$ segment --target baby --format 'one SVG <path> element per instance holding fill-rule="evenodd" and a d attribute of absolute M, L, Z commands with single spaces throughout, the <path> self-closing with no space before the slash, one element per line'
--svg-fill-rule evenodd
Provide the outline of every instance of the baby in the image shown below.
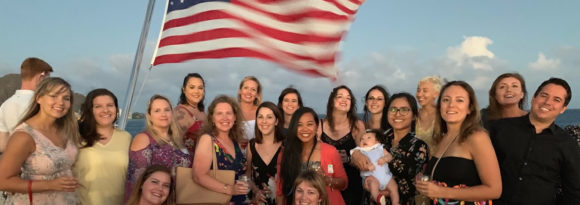
<path fill-rule="evenodd" d="M 351 155 L 354 150 L 358 150 L 363 154 L 368 157 L 372 165 L 368 166 L 371 171 L 361 171 L 361 176 L 364 180 L 364 186 L 365 190 L 369 191 L 378 204 L 386 204 L 385 196 L 379 193 L 380 190 L 388 190 L 390 194 L 391 204 L 395 205 L 399 203 L 399 197 L 397 184 L 392 178 L 392 174 L 389 169 L 387 162 L 392 160 L 391 154 L 384 149 L 382 144 L 377 140 L 377 135 L 383 135 L 379 130 L 368 130 L 361 138 L 360 148 L 359 146 L 351 150 Z"/>

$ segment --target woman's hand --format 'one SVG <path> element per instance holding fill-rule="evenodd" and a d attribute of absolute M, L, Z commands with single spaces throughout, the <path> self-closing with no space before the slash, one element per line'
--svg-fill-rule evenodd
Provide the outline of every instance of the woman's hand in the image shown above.
<path fill-rule="evenodd" d="M 253 202 L 257 204 L 259 204 L 259 202 L 262 202 L 267 203 L 267 199 L 270 194 L 270 191 L 266 188 L 262 189 L 264 190 L 258 190 L 254 191 L 254 197 Z"/>
<path fill-rule="evenodd" d="M 417 180 L 415 184 L 416 188 L 421 194 L 431 198 L 446 198 L 444 197 L 443 197 L 444 187 L 438 185 L 433 181 L 427 181 Z"/>
<path fill-rule="evenodd" d="M 369 157 L 364 156 L 360 151 L 356 150 L 352 153 L 351 158 L 351 162 L 361 171 L 371 171 L 375 170 L 370 168 L 372 164 L 368 158 Z"/>
<path fill-rule="evenodd" d="M 244 195 L 248 194 L 249 188 L 248 184 L 247 183 L 239 182 L 241 181 L 236 181 L 232 188 L 232 195 Z"/>
<path fill-rule="evenodd" d="M 56 179 L 47 181 L 48 189 L 51 190 L 56 191 L 73 192 L 78 188 L 79 184 L 77 180 L 73 177 L 68 176 L 64 176 Z"/>

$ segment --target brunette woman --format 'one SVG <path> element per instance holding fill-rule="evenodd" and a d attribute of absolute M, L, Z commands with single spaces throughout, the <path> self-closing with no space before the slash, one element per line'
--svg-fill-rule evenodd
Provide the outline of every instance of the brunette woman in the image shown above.
<path fill-rule="evenodd" d="M 288 134 L 288 130 L 292 115 L 298 108 L 303 107 L 303 104 L 301 96 L 297 89 L 290 87 L 283 89 L 278 99 L 278 103 L 277 105 L 280 111 L 283 111 L 283 118 L 279 119 L 283 126 L 282 131 L 285 136 Z"/>
<path fill-rule="evenodd" d="M 388 111 L 385 105 L 389 99 L 389 94 L 384 87 L 379 85 L 375 85 L 367 91 L 365 97 L 365 101 L 364 114 L 363 118 L 366 129 L 378 129 L 384 131 L 388 130 L 390 127 L 387 120 L 387 115 Z"/>
<path fill-rule="evenodd" d="M 177 122 L 182 131 L 184 131 L 184 144 L 190 154 L 194 154 L 197 138 L 201 135 L 203 123 L 206 121 L 206 116 L 204 111 L 205 87 L 205 82 L 201 75 L 197 73 L 189 73 L 184 79 L 181 89 L 181 93 L 178 104 L 174 109 Z"/>
<path fill-rule="evenodd" d="M 301 172 L 309 170 L 314 170 L 324 176 L 330 204 L 343 205 L 345 204 L 340 191 L 345 189 L 348 184 L 348 179 L 344 170 L 340 156 L 335 148 L 328 144 L 319 141 L 317 135 L 319 120 L 316 113 L 311 108 L 303 107 L 297 110 L 292 117 L 290 128 L 283 154 L 279 159 L 277 170 L 279 176 L 277 181 L 276 200 L 276 204 L 294 204 L 293 201 L 295 192 L 294 181 Z"/>
<path fill-rule="evenodd" d="M 78 193 L 82 204 L 122 204 L 124 197 L 124 185 L 127 174 L 127 169 L 129 161 L 129 148 L 131 141 L 131 135 L 127 132 L 114 127 L 118 114 L 118 102 L 116 97 L 111 91 L 101 88 L 90 91 L 81 107 L 81 117 L 79 121 L 79 129 L 82 138 L 80 151 L 74 167 L 74 173 L 78 178 L 80 185 Z"/>
<path fill-rule="evenodd" d="M 256 137 L 251 140 L 247 150 L 248 170 L 253 179 L 252 189 L 255 203 L 262 203 L 270 205 L 275 204 L 275 192 L 276 186 L 275 182 L 277 171 L 277 160 L 281 149 L 284 136 L 282 133 L 282 124 L 281 122 L 282 116 L 276 105 L 271 102 L 263 102 L 258 108 L 256 115 L 256 127 L 255 129 Z"/>
<path fill-rule="evenodd" d="M 329 97 L 327 105 L 327 113 L 326 117 L 322 122 L 318 132 L 321 140 L 335 147 L 338 151 L 349 180 L 349 186 L 341 193 L 347 205 L 348 204 L 360 204 L 362 192 L 362 180 L 359 172 L 357 168 L 350 164 L 350 150 L 356 147 L 360 138 L 364 133 L 364 123 L 356 117 L 356 100 L 348 86 L 343 85 L 334 88 Z"/>
<path fill-rule="evenodd" d="M 489 103 L 488 107 L 481 110 L 482 122 L 485 128 L 487 128 L 490 122 L 498 119 L 505 118 L 521 117 L 527 114 L 527 112 L 524 107 L 527 97 L 527 92 L 525 84 L 525 81 L 521 75 L 517 73 L 504 73 L 495 79 L 489 91 Z"/>
<path fill-rule="evenodd" d="M 448 83 L 442 88 L 441 93 L 437 101 L 437 112 L 436 125 L 433 134 L 436 150 L 428 165 L 424 175 L 430 177 L 430 181 L 417 180 L 416 184 L 417 190 L 422 194 L 434 200 L 434 204 L 458 203 L 465 204 L 480 204 L 487 200 L 499 198 L 502 190 L 502 184 L 499 167 L 495 152 L 487 132 L 481 127 L 479 111 L 474 91 L 468 83 L 461 81 L 453 81 Z"/>

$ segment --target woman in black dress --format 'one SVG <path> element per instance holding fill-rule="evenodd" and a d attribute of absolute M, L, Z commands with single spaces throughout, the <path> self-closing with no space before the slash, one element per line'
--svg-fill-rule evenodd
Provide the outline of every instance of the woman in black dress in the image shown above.
<path fill-rule="evenodd" d="M 265 102 L 260 104 L 256 112 L 255 138 L 251 140 L 246 152 L 247 153 L 248 171 L 253 178 L 252 192 L 253 194 L 253 202 L 258 204 L 263 203 L 269 205 L 275 205 L 275 194 L 276 186 L 275 181 L 277 170 L 277 163 L 278 155 L 280 152 L 284 138 L 281 131 L 282 129 L 281 116 L 282 116 L 276 105 L 271 102 Z"/>

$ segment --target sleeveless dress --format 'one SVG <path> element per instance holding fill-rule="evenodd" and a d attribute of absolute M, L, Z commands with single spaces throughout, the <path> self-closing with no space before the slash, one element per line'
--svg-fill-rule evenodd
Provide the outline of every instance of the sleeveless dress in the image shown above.
<path fill-rule="evenodd" d="M 325 143 L 329 144 L 335 147 L 339 152 L 342 151 L 346 152 L 349 159 L 349 162 L 343 162 L 343 166 L 347 175 L 348 179 L 348 187 L 342 193 L 343 198 L 346 204 L 360 204 L 362 200 L 363 187 L 362 186 L 362 179 L 359 170 L 355 167 L 350 164 L 350 150 L 355 148 L 357 146 L 355 142 L 351 132 L 348 133 L 344 136 L 338 140 L 334 140 L 331 138 L 323 131 L 321 136 L 321 140 Z M 321 126 L 325 125 L 321 122 Z"/>
<path fill-rule="evenodd" d="M 148 136 L 150 144 L 146 147 L 140 150 L 134 151 L 129 150 L 129 162 L 125 187 L 125 202 L 128 200 L 131 193 L 137 180 L 142 174 L 148 166 L 156 164 L 168 167 L 172 172 L 172 178 L 175 182 L 175 177 L 176 167 L 185 167 L 190 168 L 192 165 L 192 159 L 191 155 L 187 153 L 187 150 L 183 150 L 177 149 L 168 144 L 158 144 L 155 140 L 148 132 L 142 132 Z M 175 188 L 175 183 L 173 183 L 171 187 Z"/>
<path fill-rule="evenodd" d="M 269 164 L 265 163 L 257 151 L 255 147 L 255 140 L 251 140 L 249 145 L 252 156 L 252 162 L 251 160 L 252 168 L 252 173 L 254 182 L 261 191 L 264 187 L 268 187 L 271 193 L 267 199 L 267 205 L 272 205 L 276 204 L 275 201 L 276 185 L 275 181 L 277 172 L 277 160 L 281 149 L 281 145 L 278 149 Z"/>
<path fill-rule="evenodd" d="M 184 143 L 185 146 L 192 157 L 193 159 L 193 154 L 195 153 L 195 149 L 197 141 L 197 139 L 200 135 L 200 132 L 203 124 L 203 120 L 195 120 L 193 124 L 185 131 L 183 139 Z M 195 119 L 194 114 L 187 109 L 184 105 L 179 104 L 178 106 L 177 104 L 177 108 L 181 108 L 181 109 L 186 111 L 192 119 Z"/>
<path fill-rule="evenodd" d="M 68 141 L 65 149 L 54 145 L 48 138 L 38 131 L 34 129 L 26 123 L 21 123 L 14 131 L 22 131 L 27 133 L 33 138 L 35 145 L 35 151 L 26 159 L 21 168 L 22 173 L 20 177 L 24 180 L 52 180 L 64 176 L 73 176 L 72 170 L 72 166 L 76 160 L 78 149 L 71 139 Z M 47 191 L 45 192 L 33 193 L 33 205 L 53 204 L 74 205 L 78 203 L 78 197 L 76 192 L 67 192 Z M 27 193 L 16 193 L 13 195 L 9 196 L 5 204 L 29 204 L 29 198 Z"/>
<path fill-rule="evenodd" d="M 445 187 L 462 188 L 473 186 L 480 185 L 481 183 L 474 161 L 472 160 L 459 157 L 448 156 L 441 158 L 438 164 L 433 175 L 433 180 Z M 471 202 L 459 201 L 451 199 L 443 199 L 439 198 L 432 204 L 439 204 L 443 205 L 450 204 L 464 204 L 468 205 L 481 204 L 490 204 L 492 201 L 476 202 Z M 425 173 L 430 175 L 433 168 L 437 160 L 437 157 L 432 157 L 429 162 Z"/>
<path fill-rule="evenodd" d="M 230 154 L 226 152 L 224 146 L 214 137 L 212 137 L 214 148 L 216 154 L 218 169 L 223 170 L 235 170 L 235 179 L 237 180 L 240 176 L 245 175 L 246 171 L 246 160 L 245 156 L 242 152 L 238 143 L 234 141 L 235 153 L 235 160 Z M 236 195 L 231 198 L 230 202 L 232 202 L 237 205 L 242 205 L 246 199 L 246 195 Z"/>

